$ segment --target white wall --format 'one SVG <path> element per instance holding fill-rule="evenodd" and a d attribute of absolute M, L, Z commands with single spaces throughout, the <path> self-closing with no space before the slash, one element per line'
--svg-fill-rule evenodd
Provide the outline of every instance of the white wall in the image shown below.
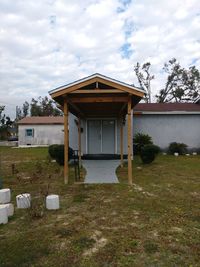
<path fill-rule="evenodd" d="M 170 142 L 182 142 L 187 144 L 191 148 L 200 147 L 200 115 L 185 115 L 141 115 L 133 116 L 133 130 L 132 128 L 133 135 L 138 132 L 149 134 L 153 138 L 153 142 L 158 145 L 162 148 L 167 148 Z M 26 145 L 28 144 L 35 145 L 64 144 L 64 125 L 19 125 L 19 145 Z M 69 117 L 69 145 L 74 149 L 78 149 L 78 131 L 77 126 L 75 123 L 75 119 L 78 119 L 74 115 L 70 114 Z M 82 153 L 85 154 L 86 152 L 86 135 L 87 131 L 86 126 L 86 120 L 81 120 L 81 127 L 83 128 L 83 132 L 81 133 L 82 147 Z M 117 154 L 120 154 L 120 123 L 117 119 Z M 127 118 L 126 123 L 124 127 L 124 154 L 127 154 Z M 34 128 L 34 138 L 25 136 L 25 129 Z"/>
<path fill-rule="evenodd" d="M 43 145 L 58 144 L 62 144 L 64 141 L 64 134 L 63 129 L 64 131 L 64 126 L 62 125 L 19 125 L 19 145 Z M 26 129 L 34 129 L 34 135 L 33 137 L 29 136 L 26 136 Z"/>
<path fill-rule="evenodd" d="M 135 115 L 133 118 L 133 130 L 134 134 L 138 132 L 143 132 L 141 133 L 149 134 L 153 139 L 154 143 L 162 148 L 168 147 L 169 143 L 174 142 L 179 142 L 187 144 L 189 148 L 196 148 L 200 147 L 200 115 L 184 114 L 165 115 L 159 114 L 161 115 L 150 115 L 145 114 L 141 115 Z"/>
<path fill-rule="evenodd" d="M 24 145 L 44 145 L 59 144 L 63 144 L 64 142 L 64 125 L 56 124 L 48 125 L 42 124 L 44 125 L 35 125 L 32 124 L 28 125 L 19 125 L 19 146 Z M 70 129 L 74 129 L 69 131 L 69 145 L 74 149 L 78 149 L 78 144 L 77 146 L 78 140 L 78 134 L 77 127 L 74 120 L 76 117 L 70 113 L 69 117 L 69 121 Z M 33 137 L 29 137 L 25 135 L 25 130 L 28 129 L 34 129 L 34 135 Z"/>

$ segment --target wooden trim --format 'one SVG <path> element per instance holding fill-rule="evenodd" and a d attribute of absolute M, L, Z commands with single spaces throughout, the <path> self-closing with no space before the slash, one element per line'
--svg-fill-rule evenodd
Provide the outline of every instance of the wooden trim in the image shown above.
<path fill-rule="evenodd" d="M 105 103 L 109 103 L 126 102 L 127 104 L 128 99 L 129 98 L 125 96 L 121 96 L 117 97 L 118 96 L 111 97 L 107 96 L 109 97 L 98 96 L 94 97 L 93 96 L 91 97 L 74 97 L 72 98 L 71 96 L 70 101 L 72 103 L 99 103 L 97 102 Z"/>
<path fill-rule="evenodd" d="M 62 95 L 71 93 L 79 89 L 88 85 L 96 82 L 100 82 L 107 85 L 125 92 L 127 92 L 132 95 L 136 95 L 137 96 L 142 97 L 146 94 L 145 93 L 138 91 L 133 87 L 133 89 L 128 87 L 125 85 L 123 85 L 110 81 L 104 79 L 99 77 L 95 77 L 88 80 L 78 83 L 67 88 L 61 89 L 55 92 L 50 94 L 52 98 L 55 98 Z M 101 89 L 98 90 L 101 91 Z"/>
<path fill-rule="evenodd" d="M 132 135 L 131 130 L 132 126 L 131 109 L 131 97 L 129 97 L 128 104 L 127 113 L 128 111 L 128 137 L 127 135 L 128 141 L 128 181 L 129 185 L 132 185 L 133 181 L 132 183 L 132 154 L 131 156 L 132 152 Z"/>
<path fill-rule="evenodd" d="M 121 117 L 120 120 L 120 153 L 121 165 L 121 169 L 123 166 L 123 117 Z"/>
<path fill-rule="evenodd" d="M 120 118 L 122 114 L 127 105 L 127 103 L 124 103 L 119 113 Z"/>
<path fill-rule="evenodd" d="M 69 176 L 68 157 L 68 153 L 69 141 L 68 122 L 68 107 L 67 98 L 65 98 L 64 101 L 64 183 L 67 184 L 68 184 Z"/>
<path fill-rule="evenodd" d="M 133 86 L 133 89 L 126 87 L 128 86 L 122 85 L 121 85 L 117 83 L 111 81 L 105 80 L 99 77 L 96 79 L 100 82 L 115 88 L 121 90 L 125 92 L 127 92 L 132 95 L 136 95 L 142 97 L 143 97 L 145 93 L 137 91 L 136 88 L 135 90 Z"/>
<path fill-rule="evenodd" d="M 80 117 L 85 118 L 85 116 L 82 111 L 78 108 L 79 107 L 72 102 L 74 101 L 71 101 L 68 97 L 67 101 L 72 108 L 77 112 Z"/>
<path fill-rule="evenodd" d="M 57 97 L 61 95 L 70 93 L 76 90 L 88 85 L 97 81 L 97 78 L 91 78 L 91 79 L 78 83 L 70 87 L 62 89 L 56 92 L 51 94 L 52 98 L 53 98 Z"/>
<path fill-rule="evenodd" d="M 121 90 L 115 89 L 103 89 L 97 88 L 99 89 L 93 89 L 83 90 L 85 89 L 81 90 L 82 89 L 74 91 L 69 94 L 94 94 L 99 93 L 97 94 L 102 93 L 121 93 L 119 94 L 123 93 L 121 94 L 127 93 Z"/>
<path fill-rule="evenodd" d="M 78 149 L 79 163 L 79 167 L 83 166 L 82 165 L 81 158 L 81 120 L 79 116 L 78 121 Z"/>

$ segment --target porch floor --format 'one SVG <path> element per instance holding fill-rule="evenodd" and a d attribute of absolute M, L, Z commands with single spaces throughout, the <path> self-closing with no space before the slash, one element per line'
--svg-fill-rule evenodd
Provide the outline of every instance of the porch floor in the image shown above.
<path fill-rule="evenodd" d="M 116 168 L 119 166 L 120 162 L 119 160 L 83 160 L 82 162 L 83 166 L 86 170 L 85 184 L 86 183 L 95 183 L 93 184 L 102 183 L 118 183 L 118 179 L 116 175 Z"/>

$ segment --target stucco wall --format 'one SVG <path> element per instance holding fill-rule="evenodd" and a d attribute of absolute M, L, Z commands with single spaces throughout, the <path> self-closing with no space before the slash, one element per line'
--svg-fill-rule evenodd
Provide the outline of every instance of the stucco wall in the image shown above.
<path fill-rule="evenodd" d="M 19 146 L 24 145 L 44 145 L 59 144 L 63 144 L 64 142 L 64 125 L 36 125 L 30 124 L 32 125 L 19 125 Z M 74 149 L 78 149 L 78 144 L 77 146 L 78 140 L 78 136 L 77 127 L 74 120 L 76 117 L 70 113 L 69 118 L 69 124 L 71 129 L 74 129 L 71 131 L 69 131 L 69 145 Z M 34 129 L 34 136 L 32 137 L 28 137 L 24 134 L 26 129 Z"/>
<path fill-rule="evenodd" d="M 19 125 L 19 145 L 43 145 L 58 144 L 62 144 L 64 139 L 64 134 L 63 129 L 64 129 L 63 125 Z M 26 129 L 34 129 L 34 137 L 28 136 L 27 137 L 25 133 Z"/>
<path fill-rule="evenodd" d="M 140 132 L 148 134 L 153 138 L 153 142 L 162 148 L 168 147 L 169 143 L 174 142 L 181 142 L 187 144 L 191 148 L 195 148 L 200 147 L 200 115 L 191 115 L 193 114 L 187 115 L 180 114 L 178 115 L 135 115 L 133 118 L 133 134 Z"/>

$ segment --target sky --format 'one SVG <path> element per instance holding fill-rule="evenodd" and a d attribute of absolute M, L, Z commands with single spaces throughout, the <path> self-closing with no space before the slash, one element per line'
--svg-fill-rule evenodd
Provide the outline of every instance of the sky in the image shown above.
<path fill-rule="evenodd" d="M 133 69 L 136 63 L 151 62 L 151 70 L 155 77 L 152 83 L 152 92 L 154 96 L 165 85 L 166 75 L 162 70 L 164 63 L 175 57 L 183 67 L 189 67 L 195 65 L 200 69 L 200 4 L 199 0 L 107 0 L 42 0 L 38 1 L 28 0 L 0 0 L 0 105 L 5 105 L 7 114 L 14 118 L 16 106 L 21 106 L 25 100 L 29 101 L 33 98 L 48 95 L 47 91 L 97 72 L 115 79 L 132 84 L 138 85 Z"/>

